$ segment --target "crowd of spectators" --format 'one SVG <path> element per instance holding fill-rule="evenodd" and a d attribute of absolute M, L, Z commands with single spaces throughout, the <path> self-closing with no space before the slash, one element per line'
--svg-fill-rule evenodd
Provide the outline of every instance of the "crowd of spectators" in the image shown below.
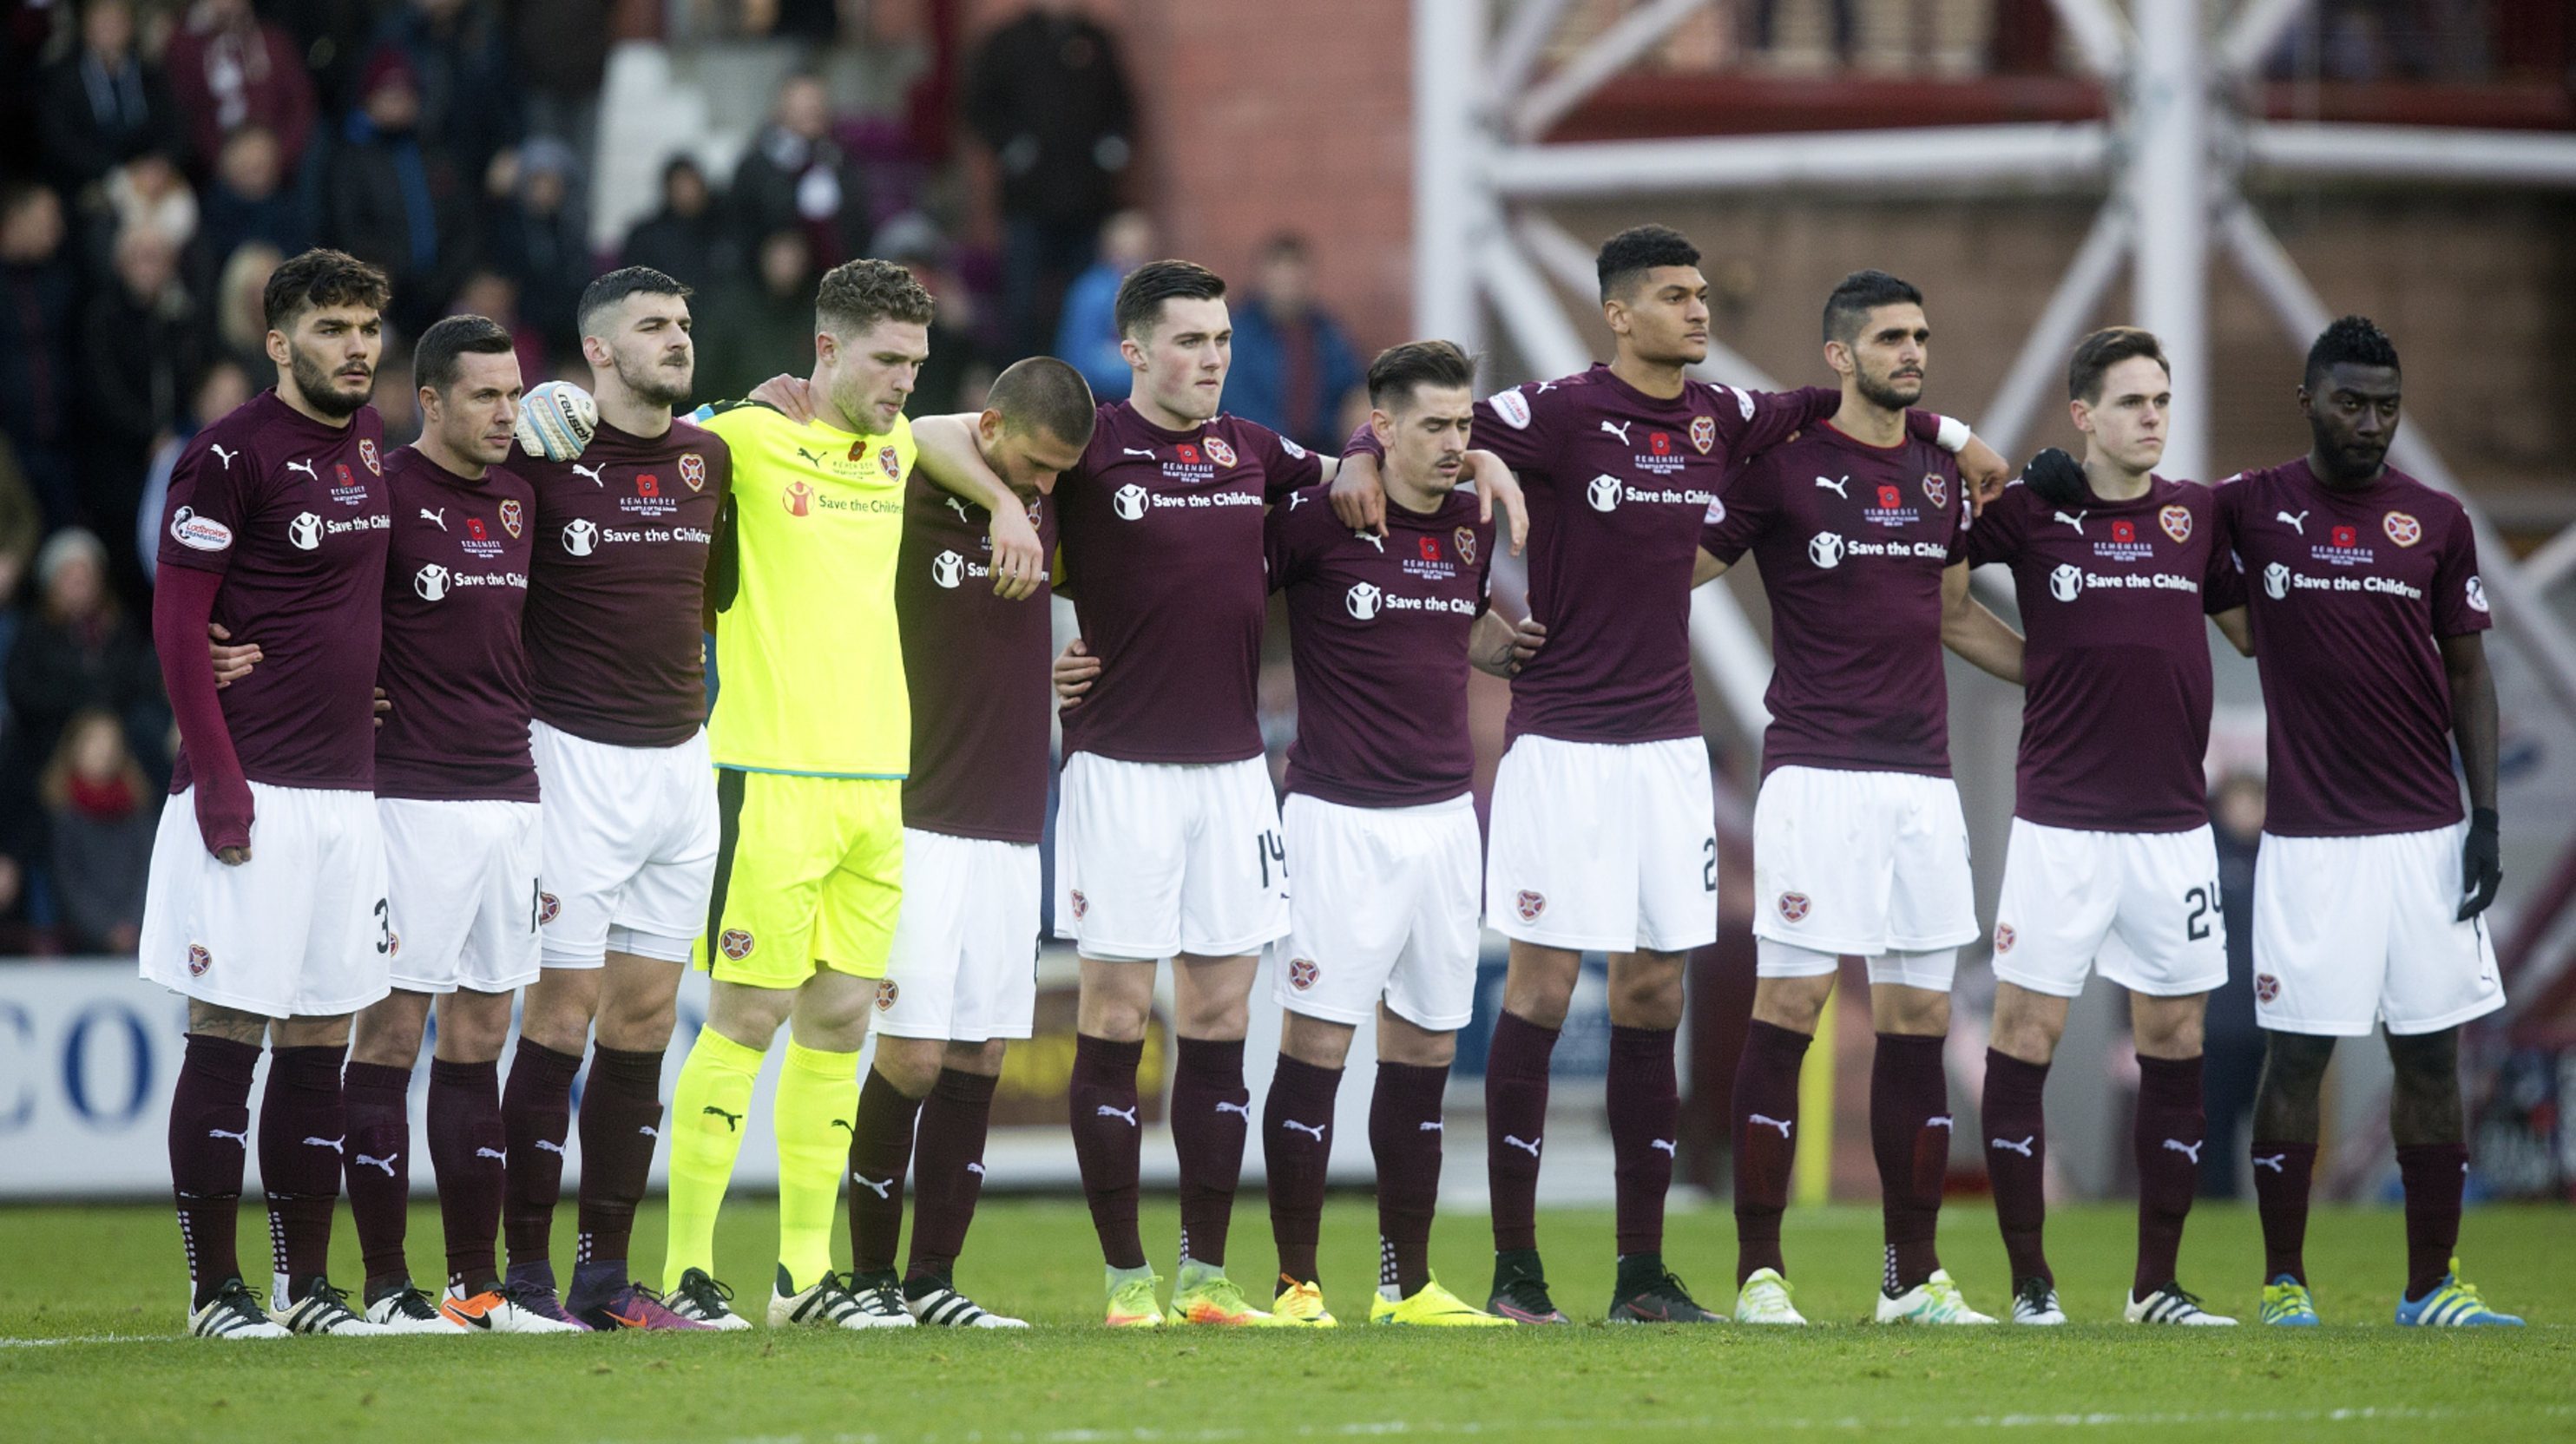
<path fill-rule="evenodd" d="M 1121 275 L 1153 254 L 1153 228 L 1133 203 L 1135 110 L 1116 38 L 1069 0 L 1035 0 L 969 43 L 958 0 L 917 0 L 934 43 L 907 96 L 869 112 L 836 106 L 833 62 L 870 41 L 833 0 L 704 0 L 668 14 L 803 56 L 721 171 L 697 154 L 668 156 L 655 205 L 605 245 L 590 216 L 611 34 L 641 11 L 613 0 L 0 0 L 0 740 L 0 954 L 126 947 L 174 738 L 148 642 L 153 559 L 170 471 L 196 430 L 273 382 L 260 293 L 277 263 L 317 243 L 346 250 L 386 270 L 394 293 L 376 400 L 394 445 L 415 434 L 408 341 L 444 314 L 484 313 L 511 329 L 526 380 L 584 373 L 573 311 L 587 281 L 616 264 L 653 265 L 698 290 L 699 396 L 740 395 L 770 375 L 811 364 L 813 288 L 824 268 L 862 254 L 910 264 L 941 301 L 916 413 L 973 406 L 995 368 L 1043 349 L 1078 357 L 1106 396 L 1126 391 L 1107 301 Z M 1347 340 L 1314 306 L 1300 243 L 1276 242 L 1246 296 L 1237 352 L 1243 410 L 1314 446 L 1333 442 L 1356 371 Z M 960 244 L 963 179 L 980 173 L 994 186 L 983 245 Z"/>

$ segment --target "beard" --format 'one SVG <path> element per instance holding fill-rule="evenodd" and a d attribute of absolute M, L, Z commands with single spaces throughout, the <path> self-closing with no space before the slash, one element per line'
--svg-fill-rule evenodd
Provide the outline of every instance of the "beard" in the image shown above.
<path fill-rule="evenodd" d="M 630 366 L 622 355 L 615 358 L 614 369 L 621 382 L 643 403 L 657 407 L 675 407 L 691 395 L 694 378 L 692 365 L 690 374 L 676 381 L 669 379 L 668 373 L 647 363 Z"/>
<path fill-rule="evenodd" d="M 1889 411 L 1903 411 L 1914 405 L 1921 398 L 1922 382 L 1918 379 L 1900 383 L 1888 378 L 1874 376 L 1863 370 L 1858 375 L 1856 388 L 1864 399 L 1876 406 Z"/>
<path fill-rule="evenodd" d="M 337 375 L 290 343 L 290 368 L 294 382 L 308 404 L 318 411 L 335 418 L 348 418 L 368 404 L 372 397 L 372 383 L 364 393 L 352 397 L 337 388 Z"/>

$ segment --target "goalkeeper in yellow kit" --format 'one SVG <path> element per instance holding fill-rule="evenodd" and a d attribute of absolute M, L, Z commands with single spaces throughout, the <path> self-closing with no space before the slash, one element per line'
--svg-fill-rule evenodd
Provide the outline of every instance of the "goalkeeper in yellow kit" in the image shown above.
<path fill-rule="evenodd" d="M 748 1328 L 713 1281 L 712 1230 L 743 1135 L 755 1078 L 782 1022 L 790 1031 L 772 1114 L 779 1158 L 780 1252 L 768 1322 L 859 1328 L 913 1322 L 905 1311 L 869 1308 L 830 1267 L 830 1234 L 859 1091 L 858 1060 L 901 901 L 902 781 L 909 767 L 909 705 L 893 599 L 906 478 L 919 456 L 903 409 L 927 354 L 933 299 L 901 265 L 858 259 L 826 273 L 818 290 L 812 420 L 800 423 L 755 402 L 719 408 L 704 420 L 734 455 L 733 489 L 710 578 L 721 688 L 708 733 L 718 776 L 721 834 L 705 961 L 713 977 L 710 1014 L 678 1076 L 671 1115 L 670 1236 L 664 1275 L 674 1311 L 719 1328 Z M 994 584 L 1005 597 L 1028 597 L 1042 576 L 1043 556 L 1026 511 L 968 448 L 930 468 L 931 478 L 991 512 Z"/>

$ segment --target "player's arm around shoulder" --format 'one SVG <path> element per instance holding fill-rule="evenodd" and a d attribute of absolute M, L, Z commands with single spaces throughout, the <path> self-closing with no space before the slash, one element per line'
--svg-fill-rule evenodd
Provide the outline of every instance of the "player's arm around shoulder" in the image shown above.
<path fill-rule="evenodd" d="M 996 594 L 1007 600 L 1024 600 L 1034 595 L 1047 575 L 1047 559 L 1034 523 L 1009 485 L 985 460 L 976 444 L 977 413 L 959 413 L 918 419 L 909 423 L 918 467 L 934 486 L 986 509 L 991 518 L 992 566 Z"/>
<path fill-rule="evenodd" d="M 2022 685 L 2024 638 L 1970 594 L 1970 563 L 1963 559 L 1945 567 L 1942 579 L 1942 612 L 1941 633 L 1944 646 L 1981 670 L 2014 685 Z"/>

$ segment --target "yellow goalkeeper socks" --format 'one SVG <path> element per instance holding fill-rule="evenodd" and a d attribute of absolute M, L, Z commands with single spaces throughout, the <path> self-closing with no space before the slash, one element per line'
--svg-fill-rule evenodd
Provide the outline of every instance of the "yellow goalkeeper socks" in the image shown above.
<path fill-rule="evenodd" d="M 779 1158 L 780 1231 L 778 1261 L 795 1288 L 809 1287 L 831 1268 L 831 1238 L 841 1178 L 849 1155 L 859 1092 L 858 1052 L 828 1052 L 808 1048 L 790 1039 L 775 1099 L 774 1126 Z"/>
<path fill-rule="evenodd" d="M 764 1054 L 718 1034 L 712 1027 L 702 1027 L 676 1079 L 670 1123 L 669 1238 L 663 1273 L 663 1290 L 675 1290 L 685 1270 L 696 1267 L 714 1277 L 713 1238 L 715 1223 L 739 1152 L 754 1086 Z"/>

